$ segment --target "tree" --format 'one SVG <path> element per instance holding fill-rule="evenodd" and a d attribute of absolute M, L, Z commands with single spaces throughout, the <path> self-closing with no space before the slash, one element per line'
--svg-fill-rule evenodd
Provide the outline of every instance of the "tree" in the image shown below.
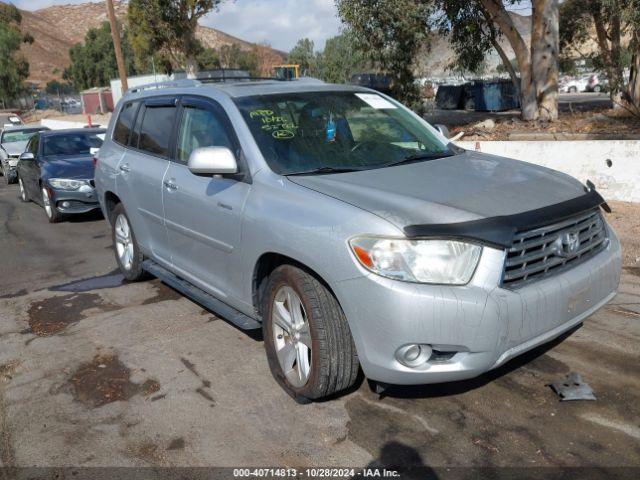
<path fill-rule="evenodd" d="M 23 89 L 23 83 L 29 74 L 29 64 L 19 52 L 22 43 L 32 43 L 34 38 L 29 35 L 23 35 L 20 31 L 20 25 L 22 18 L 18 9 L 14 6 L 0 3 L 0 98 L 4 103 L 16 97 Z"/>
<path fill-rule="evenodd" d="M 626 99 L 629 105 L 629 109 L 637 116 L 640 117 L 640 0 L 629 0 L 627 7 L 624 11 L 623 18 L 629 26 L 631 38 L 630 40 L 629 49 L 632 53 L 630 65 L 630 72 L 627 92 L 626 93 Z"/>
<path fill-rule="evenodd" d="M 518 29 L 513 16 L 507 9 L 520 0 L 440 0 L 441 10 L 445 16 L 439 20 L 440 30 L 450 34 L 458 60 L 472 71 L 478 66 L 491 48 L 496 50 L 520 95 L 522 108 L 522 115 L 525 120 L 534 120 L 539 119 L 554 120 L 558 117 L 557 96 L 559 42 L 559 0 L 532 0 L 531 39 L 529 44 Z M 499 41 L 505 37 L 515 54 L 516 66 L 512 65 Z"/>
<path fill-rule="evenodd" d="M 253 76 L 258 76 L 258 69 L 257 58 L 255 49 L 249 50 L 244 49 L 235 43 L 234 44 L 224 45 L 218 49 L 218 53 L 220 60 L 221 68 L 246 70 Z"/>
<path fill-rule="evenodd" d="M 88 88 L 108 85 L 111 79 L 118 77 L 118 71 L 116 58 L 112 42 L 111 30 L 108 22 L 104 22 L 99 28 L 89 29 L 86 34 L 84 44 L 77 43 L 70 50 L 71 64 L 64 71 L 63 78 L 71 83 L 78 92 Z M 132 51 L 125 34 L 122 45 L 125 66 L 128 76 L 138 72 L 134 64 Z"/>
<path fill-rule="evenodd" d="M 196 37 L 196 32 L 199 19 L 218 7 L 222 0 L 130 0 L 127 15 L 130 37 L 138 65 L 146 64 L 150 56 L 159 52 L 170 58 L 174 65 L 182 66 L 190 77 L 194 77 L 198 66 L 197 58 L 203 49 L 201 43 Z"/>
<path fill-rule="evenodd" d="M 561 46 L 563 51 L 569 51 L 574 50 L 581 57 L 591 59 L 597 65 L 601 65 L 607 76 L 609 83 L 611 98 L 615 101 L 619 102 L 625 84 L 622 39 L 623 33 L 626 28 L 623 22 L 624 7 L 628 4 L 630 0 L 566 0 L 561 6 L 560 24 Z M 598 51 L 596 55 L 586 54 L 580 51 L 575 45 L 583 44 L 590 39 L 592 30 L 595 34 L 595 41 L 598 46 Z"/>
<path fill-rule="evenodd" d="M 318 57 L 318 69 L 320 78 L 326 82 L 337 83 L 344 83 L 348 82 L 353 74 L 363 71 L 367 68 L 367 64 L 365 53 L 359 48 L 353 33 L 349 30 L 346 30 L 339 35 L 329 38 L 326 42 L 324 50 Z"/>
<path fill-rule="evenodd" d="M 415 60 L 418 52 L 428 40 L 428 20 L 434 9 L 434 2 L 415 0 L 336 0 L 339 16 L 352 30 L 361 50 L 366 52 L 374 66 L 391 75 L 393 79 L 392 90 L 394 96 L 410 105 L 416 104 L 420 100 L 419 90 L 413 74 Z"/>
<path fill-rule="evenodd" d="M 288 58 L 288 62 L 292 64 L 298 64 L 300 67 L 300 72 L 302 76 L 315 76 L 317 73 L 317 56 L 314 50 L 314 42 L 307 38 L 300 39 L 289 53 Z"/>

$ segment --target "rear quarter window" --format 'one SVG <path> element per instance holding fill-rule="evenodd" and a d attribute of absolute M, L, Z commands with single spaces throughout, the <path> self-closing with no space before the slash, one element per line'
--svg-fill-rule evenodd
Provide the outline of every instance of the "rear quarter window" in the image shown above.
<path fill-rule="evenodd" d="M 114 129 L 113 136 L 114 141 L 122 145 L 127 145 L 130 137 L 135 118 L 136 108 L 135 109 L 136 104 L 132 103 L 126 103 L 121 110 Z"/>

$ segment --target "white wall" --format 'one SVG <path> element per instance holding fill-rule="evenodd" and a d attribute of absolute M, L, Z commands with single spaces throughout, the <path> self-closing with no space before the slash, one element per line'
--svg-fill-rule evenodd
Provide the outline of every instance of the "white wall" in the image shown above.
<path fill-rule="evenodd" d="M 540 165 L 564 172 L 583 182 L 591 180 L 605 199 L 640 202 L 640 140 L 599 140 L 595 141 L 460 141 L 455 143 L 463 148 L 517 159 Z"/>

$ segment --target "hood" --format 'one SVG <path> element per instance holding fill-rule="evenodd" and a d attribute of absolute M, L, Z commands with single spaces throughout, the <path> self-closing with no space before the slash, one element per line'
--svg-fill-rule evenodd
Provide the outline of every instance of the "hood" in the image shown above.
<path fill-rule="evenodd" d="M 306 176 L 288 176 L 290 181 L 349 203 L 386 219 L 401 229 L 408 225 L 457 223 L 525 212 L 560 203 L 585 194 L 585 188 L 581 183 L 568 175 L 546 168 L 524 162 L 476 152 L 467 151 L 456 156 L 392 167 L 350 173 Z"/>
<path fill-rule="evenodd" d="M 43 170 L 43 176 L 50 178 L 62 178 L 90 180 L 94 178 L 94 168 L 92 156 L 83 156 L 75 157 L 63 156 L 57 157 L 47 157 L 42 166 Z"/>
<path fill-rule="evenodd" d="M 25 151 L 26 146 L 28 142 L 24 141 L 25 142 L 17 142 L 3 143 L 2 148 L 6 151 L 8 155 L 12 156 L 19 155 Z"/>

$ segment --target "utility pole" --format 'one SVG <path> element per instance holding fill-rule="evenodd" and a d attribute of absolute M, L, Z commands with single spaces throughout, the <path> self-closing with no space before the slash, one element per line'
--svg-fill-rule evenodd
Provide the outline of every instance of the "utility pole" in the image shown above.
<path fill-rule="evenodd" d="M 122 54 L 121 44 L 113 2 L 113 0 L 106 0 L 107 9 L 112 37 L 115 53 L 119 75 L 121 83 L 121 89 L 123 96 L 128 88 L 127 77 L 124 61 Z"/>

